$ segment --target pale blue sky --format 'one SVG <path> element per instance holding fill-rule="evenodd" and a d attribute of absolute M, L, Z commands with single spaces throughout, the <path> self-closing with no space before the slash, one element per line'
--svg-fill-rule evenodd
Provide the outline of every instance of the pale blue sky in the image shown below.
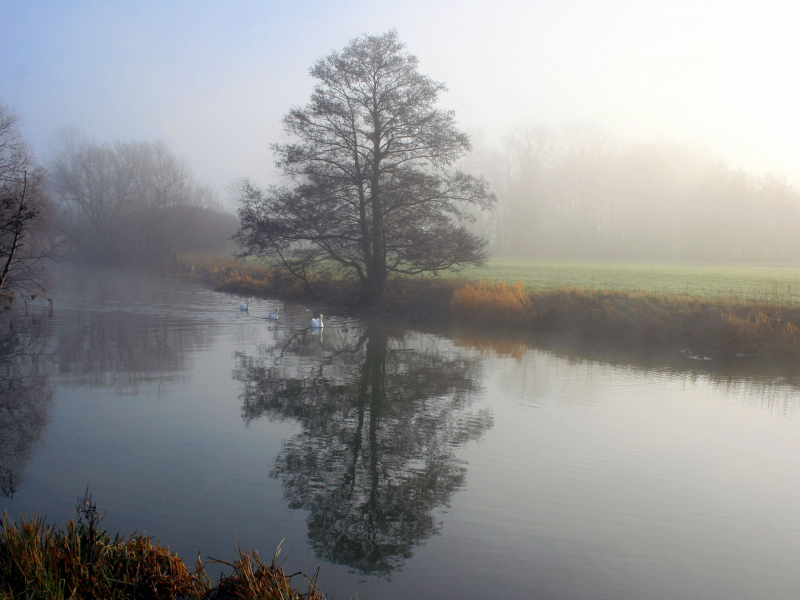
<path fill-rule="evenodd" d="M 280 118 L 291 106 L 306 103 L 313 84 L 307 69 L 318 59 L 362 33 L 382 33 L 393 27 L 421 61 L 421 70 L 449 85 L 443 103 L 456 110 L 463 127 L 497 139 L 520 119 L 551 123 L 587 118 L 605 125 L 619 139 L 665 139 L 706 144 L 736 165 L 787 174 L 800 184 L 800 10 L 794 2 L 531 2 L 356 1 L 344 2 L 76 2 L 4 2 L 0 43 L 0 96 L 24 118 L 24 131 L 42 157 L 52 131 L 62 125 L 74 125 L 99 140 L 126 139 L 163 140 L 192 166 L 198 178 L 219 188 L 242 174 L 267 182 L 272 175 L 270 144 L 281 137 Z"/>

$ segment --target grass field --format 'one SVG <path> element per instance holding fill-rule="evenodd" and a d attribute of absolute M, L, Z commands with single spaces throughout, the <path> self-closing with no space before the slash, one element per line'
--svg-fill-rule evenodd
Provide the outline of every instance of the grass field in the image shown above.
<path fill-rule="evenodd" d="M 493 259 L 485 267 L 465 269 L 459 273 L 450 273 L 445 276 L 474 281 L 483 279 L 508 282 L 522 281 L 525 287 L 531 289 L 550 289 L 575 286 L 587 289 L 696 295 L 708 299 L 723 296 L 736 299 L 800 303 L 800 265 L 673 264 L 639 263 L 578 263 L 513 259 Z"/>
<path fill-rule="evenodd" d="M 441 277 L 471 281 L 489 280 L 511 284 L 521 280 L 526 289 L 551 289 L 574 286 L 588 289 L 633 292 L 642 291 L 660 293 L 696 295 L 705 299 L 713 299 L 722 296 L 733 299 L 800 303 L 800 264 L 711 264 L 707 263 L 687 264 L 650 263 L 644 262 L 608 263 L 553 261 L 521 259 L 492 259 L 483 267 L 470 267 L 457 272 L 442 272 Z M 210 255 L 185 255 L 184 260 L 191 263 L 245 264 L 249 266 L 270 265 L 268 261 L 251 258 L 241 262 L 233 262 L 229 256 Z"/>
<path fill-rule="evenodd" d="M 722 296 L 733 299 L 765 301 L 781 303 L 800 303 L 800 264 L 711 264 L 707 263 L 679 264 L 637 262 L 617 263 L 569 262 L 520 259 L 492 259 L 483 267 L 470 267 L 457 272 L 447 272 L 440 274 L 444 278 L 472 281 L 489 280 L 511 284 L 521 280 L 526 289 L 552 289 L 575 286 L 589 290 L 602 290 L 696 295 L 705 299 L 713 299 Z M 228 264 L 237 264 L 228 257 L 209 255 L 186 255 L 185 260 L 191 263 L 218 262 Z M 249 266 L 270 265 L 267 261 L 248 259 L 241 263 Z"/>

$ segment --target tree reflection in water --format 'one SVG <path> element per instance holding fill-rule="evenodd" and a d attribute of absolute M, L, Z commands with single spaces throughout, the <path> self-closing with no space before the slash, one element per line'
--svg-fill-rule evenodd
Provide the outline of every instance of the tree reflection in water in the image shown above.
<path fill-rule="evenodd" d="M 10 498 L 17 492 L 22 481 L 23 470 L 40 440 L 50 418 L 53 400 L 53 391 L 50 384 L 50 371 L 52 367 L 49 357 L 48 347 L 51 339 L 51 324 L 48 318 L 41 316 L 30 318 L 21 318 L 14 315 L 0 321 L 0 493 Z"/>
<path fill-rule="evenodd" d="M 182 382 L 190 369 L 192 351 L 209 345 L 216 331 L 213 325 L 200 326 L 178 318 L 122 311 L 110 312 L 75 311 L 66 319 L 59 320 L 57 331 L 51 318 L 42 313 L 24 317 L 16 309 L 0 315 L 0 494 L 10 497 L 19 489 L 23 471 L 48 422 L 53 400 L 51 379 L 56 377 L 59 384 L 115 389 L 119 394 L 137 395 L 145 385 Z"/>
<path fill-rule="evenodd" d="M 120 394 L 138 395 L 143 387 L 153 383 L 162 384 L 184 381 L 190 371 L 192 350 L 209 346 L 216 328 L 212 325 L 203 326 L 171 316 L 162 316 L 125 311 L 113 312 L 78 311 L 61 326 L 58 337 L 57 357 L 60 381 L 67 384 L 114 389 Z"/>
<path fill-rule="evenodd" d="M 304 431 L 285 443 L 276 461 L 272 475 L 281 479 L 289 506 L 308 510 L 309 539 L 319 559 L 346 565 L 364 573 L 388 575 L 413 554 L 412 549 L 439 530 L 432 511 L 447 502 L 464 483 L 467 464 L 456 456 L 458 447 L 481 436 L 493 423 L 489 409 L 470 410 L 480 374 L 480 363 L 441 338 L 420 334 L 393 335 L 380 325 L 325 330 L 320 337 L 305 331 L 282 330 L 276 345 L 261 348 L 258 357 L 238 355 L 235 377 L 243 383 L 243 417 L 246 422 L 262 417 L 298 420 Z"/>

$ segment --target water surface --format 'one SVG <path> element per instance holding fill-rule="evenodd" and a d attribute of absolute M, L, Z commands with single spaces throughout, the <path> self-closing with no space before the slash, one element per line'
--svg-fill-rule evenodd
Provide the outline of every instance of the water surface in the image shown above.
<path fill-rule="evenodd" d="M 237 541 L 270 557 L 280 542 L 287 569 L 312 573 L 321 564 L 320 587 L 332 598 L 489 598 L 795 598 L 800 587 L 800 419 L 800 392 L 789 368 L 716 360 L 700 362 L 679 357 L 617 357 L 601 348 L 589 352 L 455 329 L 445 335 L 326 313 L 323 332 L 307 327 L 315 307 L 255 299 L 248 314 L 238 310 L 240 298 L 145 274 L 73 270 L 63 275 L 53 311 L 40 299 L 0 315 L 0 508 L 13 515 L 38 511 L 61 523 L 72 517 L 75 501 L 88 484 L 106 516 L 105 527 L 154 534 L 192 564 L 197 555 L 231 559 Z M 266 315 L 277 310 L 281 319 L 271 323 Z"/>

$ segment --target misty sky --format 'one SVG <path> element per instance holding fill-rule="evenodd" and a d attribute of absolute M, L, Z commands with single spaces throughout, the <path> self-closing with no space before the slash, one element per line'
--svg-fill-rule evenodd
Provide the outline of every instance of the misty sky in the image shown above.
<path fill-rule="evenodd" d="M 658 140 L 705 145 L 735 166 L 784 174 L 800 182 L 800 3 L 728 2 L 509 2 L 379 1 L 325 2 L 206 2 L 190 1 L 85 2 L 62 1 L 4 2 L 0 43 L 0 97 L 24 118 L 24 132 L 43 158 L 52 132 L 61 125 L 77 126 L 99 141 L 116 139 L 163 140 L 192 167 L 199 180 L 223 190 L 229 181 L 244 174 L 266 184 L 274 174 L 269 144 L 282 138 L 280 118 L 292 106 L 306 103 L 314 83 L 307 70 L 318 59 L 363 33 L 381 34 L 393 27 L 421 63 L 421 70 L 450 87 L 442 103 L 456 110 L 462 126 L 493 141 L 522 119 L 555 125 L 569 120 L 592 120 L 604 125 L 620 140 Z"/>

